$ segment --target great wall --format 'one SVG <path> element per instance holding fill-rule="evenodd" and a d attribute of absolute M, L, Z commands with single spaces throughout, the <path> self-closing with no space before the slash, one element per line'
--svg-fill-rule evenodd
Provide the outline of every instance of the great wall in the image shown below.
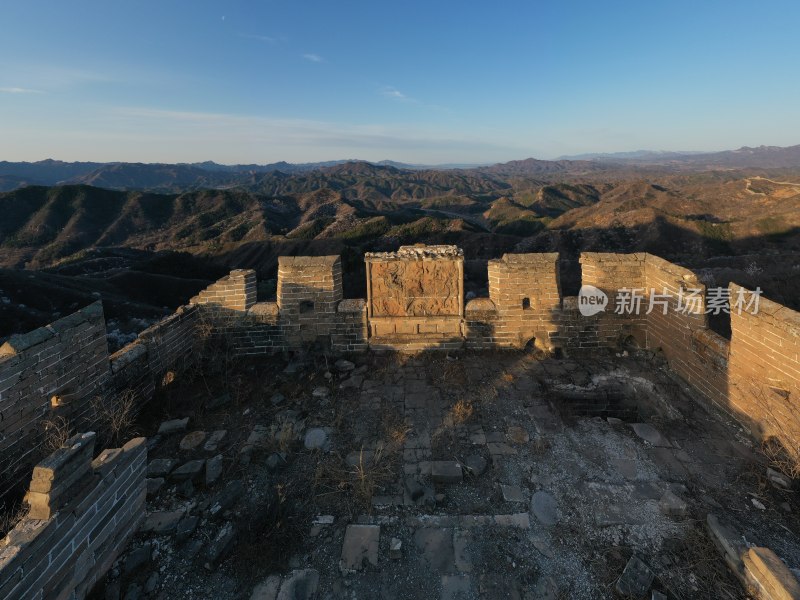
<path fill-rule="evenodd" d="M 197 295 L 171 316 L 142 332 L 137 340 L 109 356 L 101 301 L 28 334 L 14 335 L 0 347 L 0 489 L 19 494 L 24 486 L 32 509 L 0 545 L 0 598 L 83 598 L 112 565 L 145 516 L 145 440 L 135 438 L 122 447 L 95 452 L 93 434 L 80 434 L 47 458 L 42 447 L 44 421 L 60 415 L 79 425 L 87 416 L 94 398 L 134 394 L 138 404 L 145 405 L 167 378 L 178 376 L 196 359 L 200 336 L 222 340 L 237 356 L 269 356 L 314 347 L 338 357 L 368 352 L 489 351 L 536 349 L 547 354 L 578 360 L 609 349 L 620 352 L 633 348 L 657 352 L 700 401 L 718 407 L 741 423 L 756 441 L 777 440 L 791 457 L 800 459 L 800 314 L 762 297 L 757 313 L 730 311 L 730 340 L 708 328 L 704 285 L 693 272 L 649 254 L 582 253 L 582 285 L 596 287 L 609 297 L 607 309 L 589 317 L 580 313 L 577 297 L 561 296 L 558 254 L 508 254 L 488 262 L 488 297 L 464 299 L 463 251 L 453 246 L 409 246 L 390 253 L 366 254 L 367 287 L 365 298 L 344 299 L 340 257 L 280 257 L 275 302 L 258 302 L 256 274 L 254 270 L 235 270 Z M 642 289 L 645 306 L 651 289 L 666 294 L 658 310 L 629 314 L 614 310 L 619 289 Z M 699 290 L 702 301 L 689 311 L 679 310 L 678 299 L 688 289 Z M 742 288 L 731 282 L 729 295 L 734 298 Z"/>

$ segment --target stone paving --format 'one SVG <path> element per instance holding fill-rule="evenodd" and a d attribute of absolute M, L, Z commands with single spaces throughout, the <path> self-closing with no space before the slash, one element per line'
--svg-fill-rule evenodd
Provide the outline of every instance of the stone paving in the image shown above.
<path fill-rule="evenodd" d="M 739 428 L 720 413 L 697 404 L 683 386 L 649 356 L 613 356 L 588 360 L 540 359 L 527 353 L 357 357 L 323 386 L 331 394 L 312 394 L 321 407 L 353 405 L 352 419 L 326 423 L 325 410 L 309 417 L 307 430 L 294 421 L 287 426 L 300 446 L 295 460 L 315 458 L 327 466 L 339 456 L 350 471 L 389 466 L 369 504 L 357 511 L 328 503 L 303 526 L 306 534 L 295 544 L 283 570 L 262 573 L 255 589 L 225 572 L 224 553 L 211 562 L 206 584 L 221 598 L 518 598 L 522 599 L 611 598 L 623 592 L 650 598 L 747 598 L 704 531 L 709 512 L 734 522 L 750 544 L 770 546 L 791 568 L 800 566 L 796 499 L 765 482 L 766 462 Z M 196 464 L 152 460 L 150 476 L 172 478 L 195 471 Z M 148 517 L 149 531 L 179 529 L 183 513 L 166 512 Z M 254 426 L 237 461 L 275 433 L 272 423 Z M 393 441 L 385 439 L 385 412 L 397 415 L 395 461 L 387 457 Z M 180 598 L 179 576 L 166 575 L 160 589 Z M 218 513 L 235 512 L 239 496 L 228 494 L 229 504 Z M 269 479 L 248 477 L 244 486 L 250 491 Z M 221 523 L 215 540 L 229 540 Z M 280 458 L 292 467 L 292 450 Z M 214 516 L 204 513 L 199 526 Z M 317 441 L 308 446 L 309 430 Z"/>

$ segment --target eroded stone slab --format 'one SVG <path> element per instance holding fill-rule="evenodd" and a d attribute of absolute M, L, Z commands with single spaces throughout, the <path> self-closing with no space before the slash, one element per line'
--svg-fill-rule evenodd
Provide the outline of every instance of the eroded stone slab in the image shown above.
<path fill-rule="evenodd" d="M 460 483 L 463 478 L 463 471 L 461 466 L 458 462 L 452 461 L 433 461 L 430 463 L 431 471 L 431 477 L 434 482 L 448 484 Z"/>
<path fill-rule="evenodd" d="M 374 566 L 378 565 L 378 558 L 380 526 L 374 525 L 349 525 L 346 530 L 340 561 L 340 569 L 344 572 L 362 570 L 365 561 Z"/>
<path fill-rule="evenodd" d="M 639 437 L 656 447 L 670 448 L 672 445 L 667 438 L 662 435 L 659 431 L 649 424 L 643 423 L 635 423 L 631 425 L 634 431 Z"/>
<path fill-rule="evenodd" d="M 547 492 L 543 491 L 538 491 L 532 495 L 531 504 L 531 511 L 540 523 L 548 527 L 553 526 L 559 521 L 558 505 L 554 497 Z"/>

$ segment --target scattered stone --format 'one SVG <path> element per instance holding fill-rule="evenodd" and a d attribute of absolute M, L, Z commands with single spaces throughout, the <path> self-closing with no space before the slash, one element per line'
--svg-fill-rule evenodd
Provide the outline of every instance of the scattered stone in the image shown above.
<path fill-rule="evenodd" d="M 335 517 L 332 515 L 318 515 L 312 522 L 313 525 L 332 525 L 335 521 Z"/>
<path fill-rule="evenodd" d="M 651 596 L 651 600 L 668 600 L 668 597 L 663 593 L 659 591 L 655 590 L 653 590 Z"/>
<path fill-rule="evenodd" d="M 488 440 L 486 445 L 489 452 L 493 458 L 498 457 L 516 455 L 517 451 L 512 447 L 505 443 L 499 442 L 488 442 Z"/>
<path fill-rule="evenodd" d="M 312 396 L 317 399 L 325 399 L 329 397 L 330 392 L 328 388 L 323 386 L 315 387 L 312 392 Z"/>
<path fill-rule="evenodd" d="M 217 452 L 222 444 L 227 435 L 227 430 L 216 430 L 209 436 L 203 447 L 204 451 L 212 453 Z"/>
<path fill-rule="evenodd" d="M 791 505 L 787 502 L 782 502 L 780 506 L 781 506 L 782 510 L 787 513 L 791 513 L 792 511 Z"/>
<path fill-rule="evenodd" d="M 791 489 L 791 480 L 783 474 L 768 467 L 766 471 L 767 476 L 768 480 L 772 483 L 774 487 L 785 490 Z"/>
<path fill-rule="evenodd" d="M 355 364 L 352 362 L 344 359 L 340 359 L 335 362 L 335 368 L 341 373 L 349 372 L 355 370 Z"/>
<path fill-rule="evenodd" d="M 138 600 L 141 596 L 141 589 L 139 585 L 135 583 L 133 583 L 128 586 L 123 600 Z"/>
<path fill-rule="evenodd" d="M 340 389 L 349 389 L 347 388 L 359 389 L 363 382 L 363 376 L 354 374 L 352 376 L 345 380 L 340 384 Z"/>
<path fill-rule="evenodd" d="M 196 480 L 204 470 L 206 461 L 202 459 L 189 461 L 171 472 L 169 475 L 169 479 L 173 481 L 179 482 L 187 480 Z"/>
<path fill-rule="evenodd" d="M 641 438 L 656 447 L 663 447 L 667 448 L 672 447 L 672 444 L 657 430 L 651 425 L 644 423 L 633 423 L 632 427 L 635 433 Z"/>
<path fill-rule="evenodd" d="M 280 393 L 277 393 L 272 396 L 271 395 L 270 401 L 273 406 L 276 406 L 284 402 L 286 399 L 284 395 Z"/>
<path fill-rule="evenodd" d="M 519 486 L 501 484 L 501 490 L 504 501 L 509 502 L 525 502 L 523 491 Z"/>
<path fill-rule="evenodd" d="M 226 486 L 217 493 L 208 510 L 209 515 L 213 518 L 218 518 L 222 516 L 225 511 L 234 506 L 244 492 L 244 486 L 240 480 L 234 480 L 229 482 Z"/>
<path fill-rule="evenodd" d="M 667 490 L 661 498 L 659 502 L 659 507 L 662 513 L 670 517 L 683 518 L 688 514 L 688 504 L 670 490 Z"/>
<path fill-rule="evenodd" d="M 189 499 L 193 497 L 195 490 L 191 480 L 185 480 L 178 485 L 176 490 L 176 494 L 181 498 L 185 499 Z"/>
<path fill-rule="evenodd" d="M 370 464 L 374 457 L 374 451 L 364 450 L 354 451 L 348 453 L 345 459 L 347 465 L 351 467 L 356 467 L 361 465 L 366 466 Z"/>
<path fill-rule="evenodd" d="M 509 426 L 507 434 L 507 439 L 512 443 L 519 444 L 523 444 L 528 443 L 530 439 L 527 431 L 523 428 L 519 426 Z"/>
<path fill-rule="evenodd" d="M 176 459 L 155 459 L 149 462 L 147 468 L 147 476 L 154 478 L 163 477 L 169 474 L 178 463 Z"/>
<path fill-rule="evenodd" d="M 124 573 L 129 574 L 134 572 L 151 561 L 152 553 L 152 546 L 148 543 L 136 548 L 129 552 L 124 563 Z"/>
<path fill-rule="evenodd" d="M 252 452 L 254 448 L 266 446 L 268 444 L 269 436 L 269 432 L 268 428 L 262 425 L 256 425 L 251 432 L 248 437 L 245 444 L 240 451 L 242 454 Z"/>
<path fill-rule="evenodd" d="M 444 493 L 436 493 L 434 497 L 436 503 L 440 505 L 444 504 L 446 497 Z"/>
<path fill-rule="evenodd" d="M 328 434 L 323 428 L 312 428 L 307 430 L 304 441 L 304 445 L 306 449 L 327 451 L 330 446 L 330 442 Z"/>
<path fill-rule="evenodd" d="M 759 592 L 758 596 L 764 598 L 778 598 L 788 600 L 795 600 L 800 599 L 800 583 L 782 560 L 770 548 L 752 547 L 743 556 L 746 580 Z"/>
<path fill-rule="evenodd" d="M 616 591 L 620 594 L 625 597 L 641 598 L 649 591 L 654 579 L 654 574 L 646 564 L 634 554 L 628 562 L 616 584 Z"/>
<path fill-rule="evenodd" d="M 344 573 L 361 570 L 365 559 L 375 567 L 378 563 L 378 558 L 380 527 L 376 525 L 349 525 L 346 530 L 341 554 L 340 569 Z"/>
<path fill-rule="evenodd" d="M 392 538 L 390 542 L 389 552 L 389 556 L 391 559 L 398 560 L 402 558 L 402 541 L 397 538 Z"/>
<path fill-rule="evenodd" d="M 146 492 L 147 498 L 152 498 L 156 496 L 165 483 L 165 480 L 162 476 L 157 478 L 147 478 L 146 483 Z"/>
<path fill-rule="evenodd" d="M 487 459 L 479 455 L 470 455 L 465 460 L 463 465 L 469 472 L 476 476 L 482 475 L 485 471 L 488 465 Z"/>
<path fill-rule="evenodd" d="M 186 516 L 180 520 L 175 529 L 175 536 L 178 541 L 185 541 L 193 534 L 197 527 L 199 522 L 199 517 L 195 516 Z"/>
<path fill-rule="evenodd" d="M 277 575 L 272 575 L 256 586 L 250 596 L 250 600 L 276 600 L 277 594 L 278 594 L 281 582 L 281 577 Z"/>
<path fill-rule="evenodd" d="M 184 510 L 178 510 L 176 511 L 164 511 L 154 512 L 147 516 L 140 529 L 142 532 L 151 532 L 157 534 L 167 534 L 174 531 L 179 521 L 184 517 Z"/>
<path fill-rule="evenodd" d="M 766 506 L 761 502 L 755 498 L 751 498 L 751 502 L 755 508 L 759 510 L 764 511 L 766 510 Z"/>
<path fill-rule="evenodd" d="M 431 461 L 431 476 L 433 481 L 437 483 L 452 484 L 461 482 L 463 478 L 463 472 L 460 464 L 454 461 Z"/>
<path fill-rule="evenodd" d="M 189 417 L 181 419 L 176 419 L 162 422 L 158 430 L 158 434 L 171 434 L 185 431 L 188 425 Z"/>
<path fill-rule="evenodd" d="M 531 501 L 531 511 L 540 523 L 546 526 L 553 526 L 557 523 L 559 519 L 557 502 L 550 494 L 544 491 L 538 491 L 533 494 Z"/>
<path fill-rule="evenodd" d="M 266 466 L 269 471 L 273 472 L 277 470 L 282 466 L 286 464 L 285 456 L 281 453 L 276 453 L 269 454 L 269 456 L 266 460 Z"/>
<path fill-rule="evenodd" d="M 230 394 L 226 392 L 210 400 L 206 401 L 206 409 L 213 410 L 225 405 L 231 402 L 231 398 Z"/>
<path fill-rule="evenodd" d="M 214 540 L 210 545 L 207 552 L 204 567 L 208 570 L 213 570 L 235 543 L 236 535 L 236 531 L 234 525 L 227 521 L 220 530 Z"/>
<path fill-rule="evenodd" d="M 712 540 L 723 555 L 726 562 L 734 572 L 740 572 L 742 567 L 741 556 L 747 548 L 741 538 L 735 531 L 719 522 L 718 518 L 714 514 L 708 513 L 706 521 L 707 527 Z"/>
<path fill-rule="evenodd" d="M 153 594 L 157 588 L 160 580 L 159 572 L 153 572 L 148 578 L 145 583 L 144 589 L 144 593 L 147 595 Z"/>
<path fill-rule="evenodd" d="M 607 422 L 612 425 L 619 425 L 623 423 L 622 419 L 621 419 L 614 417 L 607 417 Z"/>
<path fill-rule="evenodd" d="M 319 583 L 319 574 L 317 570 L 313 569 L 295 569 L 285 579 L 281 587 L 276 600 L 310 600 L 316 596 Z"/>
<path fill-rule="evenodd" d="M 205 482 L 206 486 L 211 486 L 218 480 L 222 473 L 223 469 L 223 456 L 220 453 L 212 458 L 208 459 L 205 466 L 206 470 L 205 475 Z"/>

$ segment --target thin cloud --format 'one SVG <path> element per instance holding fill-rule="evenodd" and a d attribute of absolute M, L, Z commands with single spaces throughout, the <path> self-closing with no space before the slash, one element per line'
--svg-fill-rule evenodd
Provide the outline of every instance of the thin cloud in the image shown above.
<path fill-rule="evenodd" d="M 324 62 L 324 59 L 320 56 L 316 54 L 312 53 L 306 53 L 302 55 L 303 58 L 311 62 L 318 63 Z"/>
<path fill-rule="evenodd" d="M 275 37 L 263 35 L 251 34 L 243 33 L 239 33 L 238 36 L 243 38 L 256 40 L 264 42 L 270 44 L 274 45 L 279 43 L 280 39 Z"/>
<path fill-rule="evenodd" d="M 0 93 L 17 94 L 39 94 L 44 93 L 39 90 L 26 88 L 16 87 L 0 87 Z"/>
<path fill-rule="evenodd" d="M 389 86 L 385 86 L 380 89 L 380 93 L 384 96 L 395 100 L 405 102 L 418 103 L 417 100 L 405 94 L 393 87 Z"/>

